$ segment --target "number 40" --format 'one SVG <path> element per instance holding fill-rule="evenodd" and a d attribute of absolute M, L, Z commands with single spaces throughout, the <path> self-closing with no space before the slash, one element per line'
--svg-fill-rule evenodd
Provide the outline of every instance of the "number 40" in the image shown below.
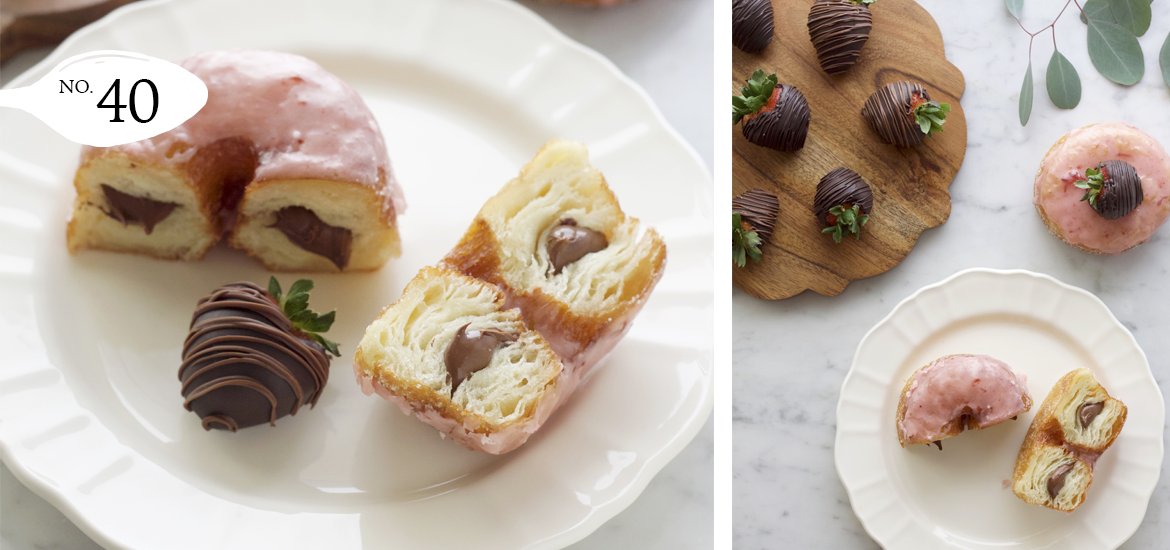
<path fill-rule="evenodd" d="M 120 79 L 115 79 L 112 85 L 103 96 L 97 105 L 100 108 L 110 108 L 114 109 L 114 118 L 109 122 L 124 122 L 120 115 L 120 109 L 128 107 L 133 118 L 140 123 L 146 123 L 152 120 L 157 113 L 158 105 L 158 92 L 156 86 L 151 80 L 145 79 L 138 80 L 131 88 L 129 98 L 129 105 L 120 103 Z M 152 109 L 149 117 L 144 119 L 139 117 L 136 108 L 135 96 L 138 85 L 144 83 L 149 86 L 152 94 Z M 113 104 L 106 104 L 107 98 L 109 98 L 111 93 L 113 93 Z"/>

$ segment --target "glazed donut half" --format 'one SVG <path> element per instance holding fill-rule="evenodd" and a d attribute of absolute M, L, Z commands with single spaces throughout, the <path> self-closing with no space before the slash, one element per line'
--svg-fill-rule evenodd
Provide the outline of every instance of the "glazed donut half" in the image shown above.
<path fill-rule="evenodd" d="M 976 430 L 991 427 L 1029 410 L 1032 404 L 1024 375 L 1015 373 L 1006 363 L 986 355 L 950 355 L 935 360 L 915 372 L 905 383 L 897 409 L 896 423 L 899 441 L 902 446 L 937 443 L 941 451 L 941 440 L 958 435 L 967 429 Z"/>
<path fill-rule="evenodd" d="M 375 270 L 400 253 L 397 218 L 406 205 L 392 171 L 382 133 L 371 111 L 352 87 L 307 58 L 283 52 L 235 50 L 202 52 L 179 63 L 208 85 L 208 102 L 198 113 L 176 128 L 149 139 L 109 148 L 84 147 L 74 182 L 77 196 L 66 233 L 70 253 L 93 249 L 143 254 L 165 259 L 197 260 L 226 235 L 232 245 L 259 259 L 270 271 L 350 272 Z"/>

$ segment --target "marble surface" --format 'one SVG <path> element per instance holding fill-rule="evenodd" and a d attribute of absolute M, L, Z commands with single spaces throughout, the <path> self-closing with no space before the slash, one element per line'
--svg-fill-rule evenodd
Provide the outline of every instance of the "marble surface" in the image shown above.
<path fill-rule="evenodd" d="M 706 0 L 638 0 L 605 11 L 522 1 L 570 37 L 600 52 L 649 93 L 672 126 L 691 144 L 710 168 L 714 157 L 713 123 L 708 106 L 713 105 L 713 2 Z M 629 507 L 585 539 L 570 547 L 574 550 L 613 549 L 665 550 L 710 549 L 713 545 L 713 422 L 709 419 L 693 441 L 651 481 L 641 496 Z M 96 550 L 100 548 L 51 505 L 22 485 L 5 466 L 0 465 L 0 550 Z M 0 84 L 9 81 L 49 52 L 40 50 L 20 54 L 0 71 Z"/>
<path fill-rule="evenodd" d="M 1049 234 L 1031 206 L 1032 181 L 1043 155 L 1059 137 L 1075 127 L 1116 119 L 1132 123 L 1170 146 L 1170 92 L 1157 66 L 1157 55 L 1170 30 L 1170 11 L 1164 2 L 1154 2 L 1154 25 L 1141 40 L 1146 60 L 1145 78 L 1129 89 L 1111 83 L 1098 74 L 1087 56 L 1085 27 L 1077 19 L 1074 5 L 1056 26 L 1056 43 L 1077 69 L 1083 84 L 1083 98 L 1076 110 L 1058 111 L 1047 98 L 1043 73 L 1054 48 L 1050 34 L 1037 37 L 1032 57 L 1036 81 L 1035 108 L 1027 128 L 1019 125 L 1016 103 L 1027 64 L 1028 37 L 1014 22 L 1001 1 L 920 0 L 942 29 L 948 59 L 964 72 L 968 84 L 962 102 L 970 129 L 966 160 L 951 188 L 953 207 L 948 223 L 926 232 L 905 262 L 885 274 L 853 283 L 838 297 L 825 297 L 808 292 L 788 300 L 764 302 L 737 290 L 733 293 L 734 371 L 733 439 L 734 547 L 738 550 L 788 548 L 879 549 L 856 518 L 834 468 L 835 411 L 841 386 L 859 341 L 868 330 L 915 290 L 969 267 L 1020 268 L 1044 273 L 1097 294 L 1133 334 L 1147 355 L 1164 396 L 1170 402 L 1170 317 L 1163 292 L 1170 290 L 1170 228 L 1163 227 L 1150 242 L 1120 257 L 1098 257 L 1073 250 Z M 1160 479 L 1140 528 L 1123 547 L 1128 550 L 1170 547 L 1170 459 L 1167 452 Z M 1052 22 L 1065 0 L 1030 0 L 1024 4 L 1023 24 L 1032 32 Z"/>

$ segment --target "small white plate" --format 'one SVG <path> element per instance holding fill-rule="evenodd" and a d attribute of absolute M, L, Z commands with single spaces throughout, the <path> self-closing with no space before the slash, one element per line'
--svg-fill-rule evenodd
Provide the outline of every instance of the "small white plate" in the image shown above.
<path fill-rule="evenodd" d="M 645 94 L 600 56 L 571 41 L 525 8 L 504 0 L 205 0 L 135 3 L 75 35 L 11 86 L 26 86 L 68 55 L 103 49 L 130 50 L 176 62 L 200 50 L 239 47 L 289 51 L 308 56 L 353 85 L 362 94 L 381 126 L 409 207 L 399 219 L 404 254 L 374 274 L 316 275 L 311 305 L 339 313 L 329 337 L 340 342 L 344 357 L 334 360 L 329 383 L 315 409 L 235 434 L 203 431 L 196 416 L 183 410 L 177 375 L 182 344 L 196 301 L 221 284 L 241 279 L 264 283 L 269 274 L 235 249 L 216 248 L 201 262 L 168 262 L 97 251 L 68 256 L 64 233 L 79 149 L 24 112 L 0 109 L 0 416 L 0 455 L 16 475 L 106 548 L 154 550 L 426 548 L 555 549 L 579 540 L 631 503 L 656 473 L 692 439 L 712 409 L 713 285 L 712 186 L 702 162 L 663 120 Z M 454 245 L 480 208 L 550 137 L 584 141 L 626 211 L 662 233 L 668 245 L 668 270 L 629 333 L 568 404 L 523 447 L 501 458 L 464 450 L 384 399 L 361 395 L 349 362 L 365 327 L 421 267 L 435 262 Z M 282 275 L 285 288 L 298 277 Z"/>
<path fill-rule="evenodd" d="M 1096 296 L 1043 275 L 1024 271 L 971 269 L 920 290 L 898 305 L 862 339 L 842 389 L 837 411 L 836 466 L 854 510 L 871 537 L 888 550 L 958 548 L 975 550 L 1012 549 L 1113 550 L 1127 540 L 1141 523 L 1162 467 L 1165 407 L 1145 356 L 1132 336 Z M 1102 386 L 1128 406 L 1128 419 L 1119 437 L 1098 462 L 1086 502 L 1071 514 L 1025 504 L 1009 488 L 1015 459 L 1034 414 L 1060 375 L 1084 366 L 1091 369 Z M 956 353 L 985 354 L 1000 358 L 1025 376 L 1034 401 L 1032 410 L 1013 421 L 945 440 L 943 452 L 930 445 L 900 448 L 894 422 L 902 384 L 913 372 L 937 357 Z"/>

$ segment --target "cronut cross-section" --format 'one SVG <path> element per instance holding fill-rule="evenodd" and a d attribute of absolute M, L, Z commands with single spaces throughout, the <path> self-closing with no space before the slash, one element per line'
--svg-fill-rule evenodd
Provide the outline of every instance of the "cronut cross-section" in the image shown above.
<path fill-rule="evenodd" d="M 639 234 L 639 221 L 626 215 L 600 172 L 589 164 L 587 149 L 580 143 L 556 139 L 546 144 L 513 180 L 487 201 L 457 246 L 441 261 L 444 266 L 499 286 L 507 298 L 507 307 L 519 307 L 527 321 L 547 340 L 571 372 L 574 385 L 600 358 L 610 351 L 627 331 L 665 270 L 666 248 L 660 235 L 651 228 Z M 556 235 L 575 232 L 580 239 L 569 246 Z M 589 247 L 572 251 L 576 245 Z"/>
<path fill-rule="evenodd" d="M 528 330 L 518 310 L 505 310 L 505 296 L 494 286 L 443 268 L 429 267 L 419 272 L 407 285 L 400 300 L 389 307 L 368 327 L 355 356 L 355 373 L 366 395 L 375 393 L 396 403 L 406 413 L 411 413 L 469 449 L 498 454 L 515 449 L 543 424 L 559 404 L 561 362 L 537 332 Z M 487 344 L 488 359 L 461 381 L 452 375 L 459 338 L 484 338 L 499 335 Z"/>

